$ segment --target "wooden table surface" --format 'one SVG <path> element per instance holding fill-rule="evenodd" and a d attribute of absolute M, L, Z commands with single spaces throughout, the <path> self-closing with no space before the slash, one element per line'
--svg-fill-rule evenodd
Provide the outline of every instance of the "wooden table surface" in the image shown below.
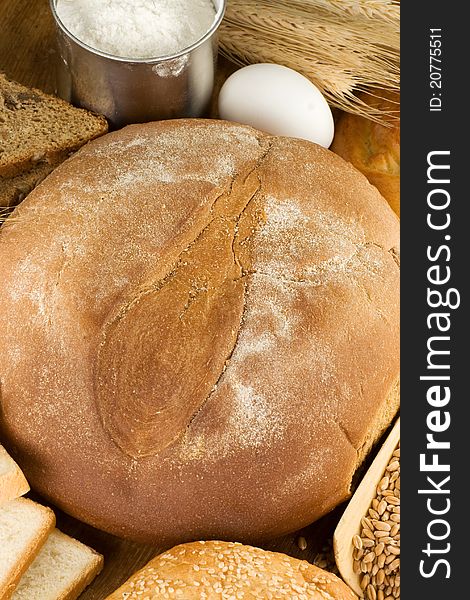
<path fill-rule="evenodd" d="M 54 25 L 48 0 L 0 0 L 0 69 L 9 77 L 27 85 L 39 88 L 46 92 L 54 93 L 55 88 L 55 66 L 58 55 L 56 50 Z M 88 544 L 103 554 L 105 558 L 105 568 L 95 581 L 81 596 L 81 600 L 102 600 L 152 557 L 166 548 L 156 546 L 146 546 L 126 541 L 104 533 L 87 526 L 56 510 L 58 527 L 70 535 Z M 268 543 L 260 541 L 259 545 L 267 549 L 281 551 L 295 557 L 313 561 L 327 538 L 331 536 L 334 527 L 341 513 L 341 508 L 330 515 L 302 531 Z M 222 59 L 219 64 L 218 86 L 235 67 Z M 307 540 L 307 548 L 301 551 L 297 543 L 300 535 Z"/>

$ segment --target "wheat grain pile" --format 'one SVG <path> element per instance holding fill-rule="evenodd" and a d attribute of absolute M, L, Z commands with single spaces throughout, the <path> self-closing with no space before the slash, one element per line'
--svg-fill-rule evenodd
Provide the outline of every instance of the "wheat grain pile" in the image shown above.
<path fill-rule="evenodd" d="M 323 93 L 331 105 L 346 111 L 367 116 L 380 122 L 384 115 L 375 108 L 368 106 L 356 96 L 359 91 L 377 93 L 376 88 L 398 90 L 400 83 L 399 56 L 399 20 L 400 6 L 398 0 L 228 0 L 226 15 L 221 28 L 221 48 L 224 55 L 237 64 L 242 65 L 263 62 L 275 62 L 297 70 L 309 78 Z"/>

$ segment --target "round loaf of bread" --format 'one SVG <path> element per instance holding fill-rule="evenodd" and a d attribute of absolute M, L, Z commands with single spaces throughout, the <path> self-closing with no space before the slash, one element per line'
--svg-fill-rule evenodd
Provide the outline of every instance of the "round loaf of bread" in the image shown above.
<path fill-rule="evenodd" d="M 356 596 L 346 584 L 332 573 L 323 570 L 303 560 L 299 560 L 286 555 L 236 543 L 213 541 L 207 542 L 202 541 L 177 546 L 153 559 L 112 594 L 106 600 L 139 600 L 143 598 L 153 600 L 181 598 L 185 600 L 198 600 L 218 598 L 242 598 L 246 600 L 265 600 L 271 598 L 291 600 L 357 600 Z"/>
<path fill-rule="evenodd" d="M 349 161 L 366 176 L 385 198 L 399 217 L 400 215 L 400 99 L 399 93 L 383 90 L 379 90 L 375 95 L 363 94 L 360 99 L 389 117 L 387 125 L 383 125 L 355 114 L 345 113 L 339 118 L 331 150 Z"/>
<path fill-rule="evenodd" d="M 348 497 L 351 479 L 362 459 L 392 419 L 398 408 L 399 340 L 398 219 L 374 187 L 342 158 L 309 142 L 269 136 L 244 126 L 218 121 L 180 120 L 131 126 L 90 143 L 53 172 L 15 211 L 0 232 L 0 309 L 3 316 L 0 342 L 1 436 L 35 489 L 66 512 L 101 529 L 142 541 L 166 543 L 216 538 L 255 541 L 293 531 L 319 518 Z"/>

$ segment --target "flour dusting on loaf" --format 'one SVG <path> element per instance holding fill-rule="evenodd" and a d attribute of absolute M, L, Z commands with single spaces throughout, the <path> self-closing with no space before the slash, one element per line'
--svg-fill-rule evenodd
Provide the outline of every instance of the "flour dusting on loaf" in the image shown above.
<path fill-rule="evenodd" d="M 240 126 L 222 127 L 213 135 L 201 128 L 197 129 L 187 128 L 183 126 L 180 130 L 161 133 L 156 139 L 151 133 L 138 135 L 128 139 L 111 142 L 109 146 L 95 147 L 91 154 L 116 161 L 125 154 L 127 160 L 135 158 L 136 162 L 132 171 L 124 170 L 117 174 L 116 180 L 112 182 L 112 189 L 119 193 L 122 187 L 129 187 L 134 181 L 149 182 L 149 177 L 164 183 L 178 183 L 185 180 L 204 181 L 218 186 L 224 178 L 235 174 L 236 164 L 230 152 L 216 156 L 214 150 L 226 144 L 241 144 L 247 153 L 247 160 L 251 154 L 260 152 L 260 140 L 253 130 L 249 131 Z M 202 152 L 197 152 L 202 147 L 206 149 Z"/>
<path fill-rule="evenodd" d="M 202 120 L 181 120 L 128 127 L 97 140 L 65 162 L 30 195 L 0 232 L 0 306 L 7 317 L 0 342 L 1 432 L 33 485 L 56 505 L 94 526 L 141 541 L 165 543 L 197 538 L 234 538 L 248 541 L 296 530 L 326 513 L 348 496 L 351 479 L 358 465 L 397 411 L 399 321 L 398 220 L 378 193 L 357 171 L 328 151 L 304 141 L 272 137 L 240 125 Z"/>

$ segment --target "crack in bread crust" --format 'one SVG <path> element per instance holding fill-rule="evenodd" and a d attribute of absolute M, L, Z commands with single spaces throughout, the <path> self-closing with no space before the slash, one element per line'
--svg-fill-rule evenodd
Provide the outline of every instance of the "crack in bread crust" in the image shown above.
<path fill-rule="evenodd" d="M 140 290 L 136 296 L 120 308 L 116 316 L 104 325 L 96 363 L 95 382 L 96 399 L 103 426 L 115 444 L 126 454 L 135 459 L 156 455 L 180 438 L 209 399 L 223 375 L 234 352 L 243 322 L 246 286 L 242 267 L 234 247 L 240 221 L 251 202 L 259 195 L 262 185 L 257 171 L 272 149 L 270 145 L 253 167 L 248 172 L 235 175 L 223 193 L 217 195 L 210 207 L 208 220 L 193 240 L 180 254 L 173 269 L 164 277 Z M 137 391 L 128 389 L 122 371 L 134 374 L 139 371 L 140 347 L 142 338 L 148 355 L 165 346 L 166 333 L 154 332 L 149 336 L 147 331 L 134 330 L 132 312 L 140 313 L 143 304 L 153 316 L 154 322 L 172 333 L 173 339 L 182 336 L 180 351 L 176 350 L 164 362 L 155 355 L 154 380 L 162 379 L 167 387 L 169 381 L 173 381 L 176 390 L 183 369 L 191 379 L 190 361 L 185 353 L 185 347 L 193 347 L 193 354 L 201 354 L 202 375 L 189 386 L 180 386 L 172 398 L 158 397 L 158 383 L 146 382 Z M 182 296 L 186 297 L 180 310 L 167 319 L 153 312 L 163 297 L 160 313 L 167 311 L 175 298 L 177 304 Z M 212 347 L 214 343 L 218 344 L 225 358 L 213 366 Z M 204 326 L 207 331 L 196 326 L 192 313 L 198 315 L 197 323 L 205 318 Z M 200 306 L 207 307 L 208 302 L 212 307 L 202 318 Z M 180 410 L 181 397 L 186 397 L 185 409 Z M 226 313 L 217 319 L 210 317 L 222 311 Z M 187 321 L 193 324 L 188 336 Z M 211 326 L 215 331 L 208 337 Z M 129 345 L 134 351 L 128 354 Z M 165 306 L 166 295 L 170 295 Z"/>
<path fill-rule="evenodd" d="M 222 193 L 218 193 L 210 206 L 208 219 L 194 238 L 179 255 L 172 269 L 162 278 L 147 285 L 119 309 L 118 313 L 103 326 L 98 352 L 95 380 L 95 395 L 103 427 L 120 450 L 134 459 L 156 456 L 183 437 L 214 395 L 227 370 L 241 335 L 246 310 L 247 276 L 264 275 L 280 282 L 292 284 L 323 285 L 322 277 L 329 274 L 330 265 L 318 266 L 316 275 L 297 277 L 266 271 L 259 267 L 250 269 L 250 261 L 244 263 L 241 243 L 249 246 L 266 219 L 266 215 L 248 214 L 251 207 L 264 192 L 260 168 L 269 156 L 273 145 L 271 141 L 265 152 L 248 172 L 234 175 Z M 170 352 L 166 361 L 158 360 L 158 348 L 167 348 L 169 338 L 156 332 L 150 334 L 142 329 L 135 331 L 132 321 L 143 321 L 132 316 L 133 312 L 144 314 L 143 304 L 153 317 L 154 324 L 171 332 L 173 341 L 181 336 L 180 346 L 193 348 L 193 356 L 200 352 L 201 372 L 198 379 L 188 386 L 180 385 L 182 370 L 190 380 L 194 375 L 183 350 Z M 361 252 L 376 248 L 383 254 L 388 254 L 382 246 L 375 242 L 353 243 L 353 251 L 341 261 L 352 270 L 356 263 L 362 263 L 365 269 L 369 268 L 367 261 L 361 258 Z M 138 360 L 146 360 L 149 355 L 155 355 L 153 380 L 145 382 L 136 390 L 128 390 L 127 380 L 134 381 L 143 369 Z M 377 306 L 365 285 L 358 278 L 353 279 L 382 319 L 388 320 Z M 167 320 L 161 318 L 176 297 L 177 304 L 182 296 L 181 309 Z M 161 378 L 166 390 L 170 381 L 176 390 L 171 398 L 166 398 L 155 382 Z M 251 234 L 241 241 L 239 227 L 245 216 Z M 213 365 L 211 347 L 217 337 L 219 348 L 217 365 Z M 203 329 L 195 325 L 192 315 L 199 315 L 198 319 L 205 318 Z M 230 308 L 213 321 L 209 313 L 216 314 L 224 305 Z M 186 321 L 193 323 L 189 338 L 185 327 Z M 144 358 L 140 349 L 142 338 L 146 349 Z M 208 312 L 207 305 L 215 299 L 216 304 Z M 206 336 L 212 326 L 219 332 Z M 180 408 L 181 396 L 186 399 L 184 409 Z M 206 307 L 201 318 L 200 306 Z M 163 305 L 154 313 L 160 301 Z M 390 253 L 395 265 L 395 255 Z M 201 260 L 205 266 L 200 268 Z"/>

